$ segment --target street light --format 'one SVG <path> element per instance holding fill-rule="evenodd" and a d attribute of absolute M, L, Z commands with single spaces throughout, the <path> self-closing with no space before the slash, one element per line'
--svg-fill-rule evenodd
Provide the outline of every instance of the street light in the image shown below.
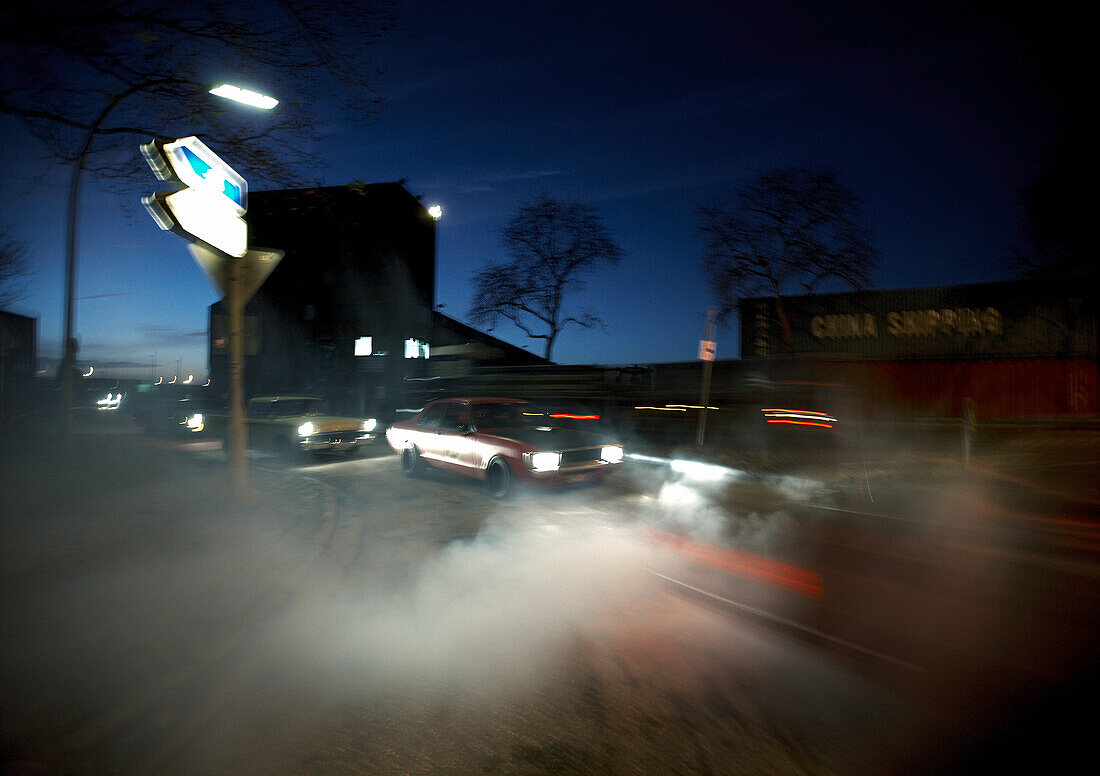
<path fill-rule="evenodd" d="M 244 309 L 246 298 L 244 289 L 246 265 L 252 267 L 261 256 L 247 249 L 247 231 L 245 256 L 236 257 L 226 254 L 228 265 L 223 290 L 228 316 L 229 417 L 227 441 L 233 491 L 236 498 L 243 499 L 247 488 L 247 432 L 244 413 L 244 385 L 243 381 L 244 361 Z M 218 96 L 268 110 L 278 105 L 278 100 L 224 83 L 210 92 Z M 217 256 L 192 247 L 197 261 L 205 252 L 209 259 L 217 261 Z"/>
<path fill-rule="evenodd" d="M 223 84 L 209 90 L 211 94 L 264 110 L 270 110 L 277 106 L 279 101 L 275 98 L 229 84 Z"/>

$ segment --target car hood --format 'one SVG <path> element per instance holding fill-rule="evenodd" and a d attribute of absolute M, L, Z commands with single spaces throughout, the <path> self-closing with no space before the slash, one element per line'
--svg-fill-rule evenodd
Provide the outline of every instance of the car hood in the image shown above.
<path fill-rule="evenodd" d="M 316 429 L 315 433 L 322 433 L 360 428 L 365 420 L 361 419 L 326 415 L 318 416 L 305 415 L 280 418 L 280 421 L 297 426 L 307 422 L 311 422 Z"/>
<path fill-rule="evenodd" d="M 517 427 L 513 428 L 494 428 L 479 432 L 483 435 L 518 441 L 534 450 L 556 451 L 612 444 L 617 444 L 614 440 L 602 434 L 555 427 Z"/>

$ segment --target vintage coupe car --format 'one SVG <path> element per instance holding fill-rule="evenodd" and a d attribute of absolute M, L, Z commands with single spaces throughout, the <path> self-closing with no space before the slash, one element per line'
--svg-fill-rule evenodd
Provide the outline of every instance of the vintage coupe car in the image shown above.
<path fill-rule="evenodd" d="M 374 444 L 379 436 L 376 419 L 347 417 L 331 414 L 324 399 L 314 396 L 277 395 L 254 397 L 247 403 L 246 420 L 249 447 L 274 453 L 289 459 L 299 458 L 311 453 L 344 453 L 354 456 L 365 447 Z M 211 418 L 211 423 L 216 425 L 216 433 L 225 439 L 228 429 L 228 418 L 222 414 Z"/>
<path fill-rule="evenodd" d="M 411 419 L 394 422 L 386 431 L 388 443 L 401 457 L 402 469 L 410 476 L 420 475 L 426 466 L 454 472 L 485 481 L 492 497 L 504 498 L 518 482 L 547 486 L 561 486 L 601 480 L 616 470 L 623 459 L 623 446 L 612 438 L 593 432 L 562 428 L 550 415 L 524 400 L 497 398 L 455 398 L 432 401 Z"/>

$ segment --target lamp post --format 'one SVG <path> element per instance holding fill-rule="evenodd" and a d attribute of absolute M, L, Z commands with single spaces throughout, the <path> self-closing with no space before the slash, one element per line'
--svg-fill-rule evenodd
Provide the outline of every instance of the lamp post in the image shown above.
<path fill-rule="evenodd" d="M 251 292 L 245 292 L 246 274 L 254 275 L 253 269 L 260 256 L 256 251 L 249 251 L 242 257 L 229 256 L 225 299 L 228 310 L 228 358 L 230 388 L 228 442 L 232 490 L 236 499 L 243 499 L 247 490 L 247 432 L 244 409 L 244 307 Z M 228 84 L 223 84 L 210 90 L 211 94 L 263 110 L 273 109 L 279 102 L 274 98 Z M 202 263 L 204 251 L 196 251 L 192 245 L 195 258 Z"/>
<path fill-rule="evenodd" d="M 68 193 L 66 223 L 66 261 L 65 292 L 66 296 L 65 319 L 61 373 L 62 428 L 66 447 L 70 447 L 72 440 L 72 404 L 77 345 L 74 334 L 76 258 L 76 238 L 78 223 L 78 207 L 81 179 L 87 154 L 95 137 L 99 132 L 102 124 L 118 105 L 131 95 L 149 88 L 169 83 L 172 79 L 155 79 L 134 85 L 116 94 L 90 124 L 73 164 Z"/>
<path fill-rule="evenodd" d="M 103 123 L 119 104 L 132 95 L 155 87 L 185 83 L 177 78 L 156 78 L 133 85 L 115 95 L 89 125 L 79 150 L 74 160 L 67 198 L 66 231 L 65 315 L 61 376 L 62 427 L 66 446 L 71 447 L 72 435 L 73 384 L 76 369 L 77 343 L 75 337 L 75 290 L 77 251 L 78 208 L 81 180 L 88 152 Z M 244 89 L 226 83 L 209 90 L 210 94 L 268 111 L 278 104 L 278 100 Z"/>

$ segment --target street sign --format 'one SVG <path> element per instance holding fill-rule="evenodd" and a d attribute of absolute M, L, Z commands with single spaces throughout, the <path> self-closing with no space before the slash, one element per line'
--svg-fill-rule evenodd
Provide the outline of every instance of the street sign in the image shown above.
<path fill-rule="evenodd" d="M 224 339 L 227 353 L 229 385 L 229 418 L 226 441 L 235 497 L 244 500 L 247 489 L 247 428 L 244 421 L 244 359 L 247 349 L 244 307 L 283 256 L 280 250 L 248 250 L 247 225 L 243 217 L 247 208 L 247 185 L 244 179 L 194 136 L 172 141 L 156 141 L 140 146 L 143 156 L 159 179 L 175 183 L 184 188 L 143 198 L 143 203 L 160 227 L 185 238 L 196 261 L 223 295 L 228 314 L 228 330 Z"/>
<path fill-rule="evenodd" d="M 187 248 L 218 291 L 225 297 L 229 294 L 230 262 L 238 262 L 239 280 L 240 305 L 245 306 L 282 258 L 285 253 L 280 250 L 258 249 L 249 250 L 240 258 L 230 258 L 197 244 L 189 244 Z"/>
<path fill-rule="evenodd" d="M 699 359 L 706 361 L 713 361 L 715 358 L 716 342 L 712 340 L 700 340 Z"/>
<path fill-rule="evenodd" d="M 231 256 L 242 257 L 247 251 L 247 225 L 243 217 L 247 208 L 247 182 L 195 136 L 167 142 L 155 141 L 141 146 L 142 154 L 158 178 L 180 184 L 185 187 L 175 192 L 166 192 L 143 198 L 143 203 L 161 228 L 177 234 L 194 243 L 211 248 Z"/>

